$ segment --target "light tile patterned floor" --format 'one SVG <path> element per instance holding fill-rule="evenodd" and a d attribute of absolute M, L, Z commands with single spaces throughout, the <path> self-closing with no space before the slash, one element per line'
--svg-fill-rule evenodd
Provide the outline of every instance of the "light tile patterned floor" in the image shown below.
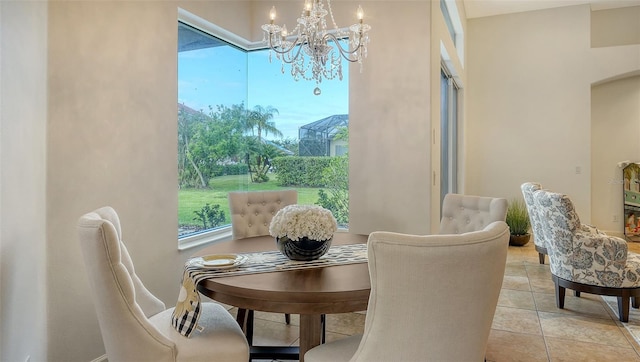
<path fill-rule="evenodd" d="M 640 361 L 640 346 L 606 303 L 600 296 L 582 293 L 580 298 L 574 297 L 572 291 L 567 291 L 564 310 L 556 308 L 554 289 L 548 264 L 540 266 L 533 242 L 529 242 L 525 247 L 510 247 L 502 290 L 494 319 L 486 356 L 488 361 Z M 632 310 L 631 323 L 635 317 L 640 327 L 640 312 Z M 629 243 L 629 250 L 640 251 L 640 243 Z"/>
<path fill-rule="evenodd" d="M 600 296 L 582 293 L 580 298 L 574 297 L 572 291 L 567 291 L 565 310 L 556 309 L 553 283 L 550 274 L 548 264 L 540 265 L 532 241 L 522 247 L 510 247 L 503 285 L 492 327 L 485 360 L 490 362 L 517 361 L 640 361 L 640 346 L 633 337 L 632 333 L 640 338 L 640 311 L 632 308 L 630 314 L 629 331 Z M 298 345 L 298 316 L 292 316 L 292 325 L 285 325 L 283 314 L 256 313 L 254 344 L 260 345 Z M 365 317 L 364 313 L 327 315 L 327 340 L 331 341 L 353 334 L 362 333 Z M 640 243 L 629 243 L 629 251 L 640 252 Z M 453 345 L 459 341 L 451 341 Z"/>

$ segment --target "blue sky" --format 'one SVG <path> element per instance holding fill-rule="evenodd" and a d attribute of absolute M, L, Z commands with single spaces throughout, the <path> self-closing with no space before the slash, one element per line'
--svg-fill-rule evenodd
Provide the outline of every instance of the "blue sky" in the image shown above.
<path fill-rule="evenodd" d="M 314 81 L 301 80 L 296 82 L 290 74 L 290 65 L 284 64 L 285 71 L 282 75 L 281 62 L 277 60 L 273 54 L 271 64 L 268 59 L 268 51 L 257 51 L 246 53 L 235 48 L 226 46 L 181 52 L 178 55 L 178 101 L 194 109 L 207 111 L 209 106 L 238 104 L 244 102 L 250 108 L 256 105 L 271 106 L 279 110 L 279 114 L 275 115 L 273 121 L 286 138 L 297 138 L 299 126 L 336 114 L 348 114 L 348 63 L 343 60 L 343 80 L 323 80 L 320 86 L 322 94 L 317 96 L 312 93 L 316 85 Z"/>

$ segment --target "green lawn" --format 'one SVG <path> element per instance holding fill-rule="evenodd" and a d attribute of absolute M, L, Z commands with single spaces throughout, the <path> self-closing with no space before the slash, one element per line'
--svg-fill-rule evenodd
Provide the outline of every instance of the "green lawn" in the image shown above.
<path fill-rule="evenodd" d="M 193 211 L 198 211 L 208 203 L 212 206 L 219 205 L 224 212 L 226 219 L 226 223 L 230 223 L 230 216 L 227 197 L 227 193 L 231 191 L 252 191 L 289 189 L 292 187 L 281 187 L 276 184 L 275 175 L 269 174 L 270 181 L 263 183 L 250 183 L 248 175 L 236 175 L 217 177 L 210 181 L 210 189 L 183 189 L 179 190 L 179 194 L 178 217 L 180 226 L 189 225 L 196 225 L 200 222 L 192 220 L 197 216 Z M 318 197 L 318 192 L 319 188 L 298 188 L 298 203 L 303 204 L 316 204 Z"/>

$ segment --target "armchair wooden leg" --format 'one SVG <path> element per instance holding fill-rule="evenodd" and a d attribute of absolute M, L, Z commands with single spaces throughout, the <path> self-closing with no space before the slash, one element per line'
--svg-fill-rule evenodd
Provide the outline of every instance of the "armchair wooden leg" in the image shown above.
<path fill-rule="evenodd" d="M 576 297 L 580 297 L 580 291 L 578 291 L 574 290 L 574 296 Z"/>
<path fill-rule="evenodd" d="M 629 316 L 629 301 L 630 303 L 629 297 L 617 297 L 618 305 L 618 309 L 621 323 L 622 322 L 628 322 Z"/>
<path fill-rule="evenodd" d="M 640 302 L 639 298 L 635 297 L 632 297 L 631 301 L 632 303 L 632 307 L 637 309 L 640 308 Z"/>
<path fill-rule="evenodd" d="M 539 254 L 539 263 L 543 265 L 545 264 L 545 254 L 541 253 L 537 253 Z"/>
<path fill-rule="evenodd" d="M 566 290 L 565 288 L 559 285 L 557 281 L 555 281 L 556 304 L 559 309 L 563 309 L 564 307 L 565 294 Z"/>
<path fill-rule="evenodd" d="M 290 314 L 285 314 L 285 322 L 288 326 L 290 323 Z"/>

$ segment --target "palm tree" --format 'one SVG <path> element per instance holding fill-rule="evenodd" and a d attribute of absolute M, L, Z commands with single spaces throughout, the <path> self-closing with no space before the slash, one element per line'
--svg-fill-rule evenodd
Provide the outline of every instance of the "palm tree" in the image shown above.
<path fill-rule="evenodd" d="M 282 132 L 277 129 L 273 120 L 274 114 L 278 114 L 278 110 L 271 106 L 264 107 L 257 104 L 252 110 L 247 110 L 242 124 L 245 131 L 251 131 L 252 136 L 246 137 L 246 149 L 245 158 L 253 182 L 263 182 L 268 181 L 267 173 L 270 168 L 270 160 L 279 153 L 278 149 L 265 141 L 262 137 L 271 134 L 279 137 L 283 136 Z"/>
<path fill-rule="evenodd" d="M 270 133 L 277 137 L 281 137 L 283 136 L 282 132 L 277 129 L 274 122 L 272 121 L 274 114 L 278 114 L 278 110 L 271 106 L 264 107 L 257 104 L 252 110 L 248 112 L 246 128 L 253 132 L 256 128 L 258 141 L 262 141 L 262 136 L 263 130 L 265 136 Z"/>
<path fill-rule="evenodd" d="M 259 183 L 269 181 L 269 177 L 267 175 L 271 167 L 271 162 L 274 158 L 282 155 L 282 151 L 275 146 L 269 143 L 263 141 L 259 141 L 256 136 L 248 136 L 245 141 L 245 159 L 248 166 L 251 179 L 252 182 Z"/>

